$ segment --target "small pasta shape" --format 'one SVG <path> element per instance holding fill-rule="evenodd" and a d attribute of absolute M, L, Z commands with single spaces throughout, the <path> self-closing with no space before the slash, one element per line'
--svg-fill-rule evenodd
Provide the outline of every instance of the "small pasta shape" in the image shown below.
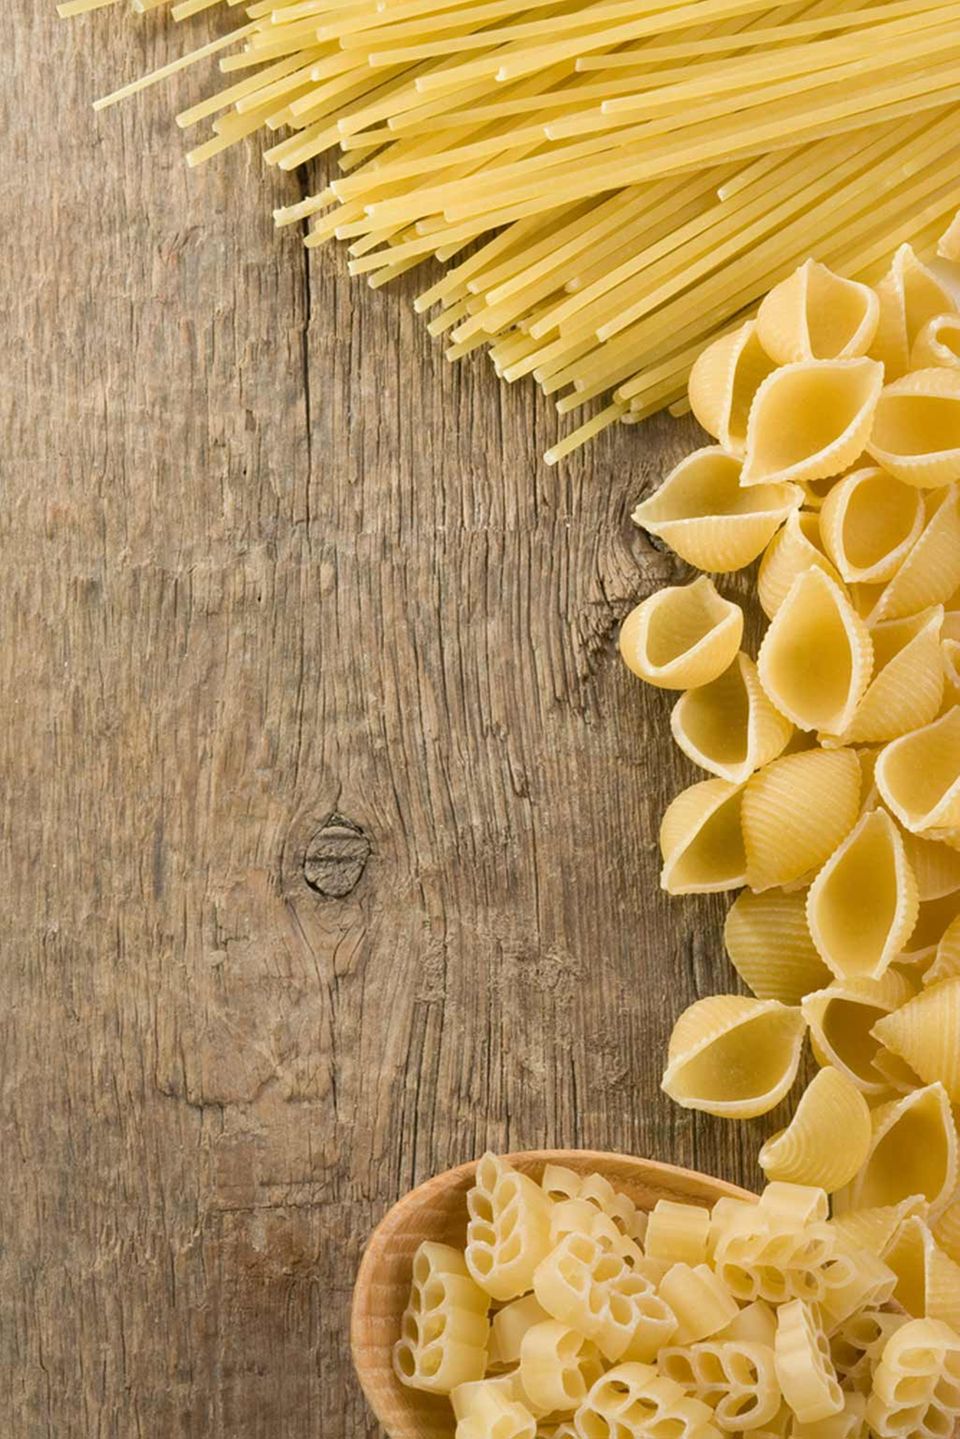
<path fill-rule="evenodd" d="M 715 1342 L 723 1341 L 742 1342 L 762 1345 L 772 1349 L 776 1328 L 776 1313 L 770 1304 L 763 1300 L 755 1300 L 743 1306 L 729 1324 L 715 1336 Z"/>
<path fill-rule="evenodd" d="M 467 1197 L 469 1219 L 465 1255 L 467 1267 L 474 1281 L 493 1298 L 502 1301 L 520 1296 L 530 1289 L 535 1268 L 550 1249 L 550 1202 L 540 1187 L 528 1176 L 514 1171 L 506 1161 L 488 1153 L 478 1162 L 475 1183 Z"/>
<path fill-rule="evenodd" d="M 750 411 L 759 386 L 776 367 L 759 341 L 756 323 L 749 320 L 737 330 L 713 342 L 699 356 L 692 367 L 688 384 L 688 395 L 691 408 L 697 420 L 708 433 L 718 439 L 723 448 L 735 455 L 742 456 L 746 442 Z"/>
<path fill-rule="evenodd" d="M 597 1380 L 575 1415 L 575 1428 L 580 1439 L 651 1439 L 655 1436 L 668 1435 L 673 1439 L 706 1439 L 713 1433 L 711 1409 L 700 1401 L 686 1394 L 680 1385 L 643 1363 L 627 1362 L 611 1369 Z"/>
<path fill-rule="evenodd" d="M 781 754 L 793 734 L 793 724 L 775 708 L 761 685 L 754 661 L 741 651 L 726 671 L 711 683 L 686 691 L 674 707 L 671 717 L 671 731 L 678 746 L 696 764 L 729 783 L 742 784 L 755 771 Z"/>
<path fill-rule="evenodd" d="M 828 1340 L 814 1308 L 800 1299 L 784 1304 L 778 1311 L 774 1350 L 776 1373 L 785 1400 L 801 1423 L 811 1424 L 842 1412 L 844 1399 L 831 1359 Z"/>
<path fill-rule="evenodd" d="M 543 1322 L 549 1317 L 532 1294 L 527 1294 L 508 1303 L 493 1315 L 491 1322 L 488 1363 L 491 1368 L 513 1366 L 519 1363 L 523 1335 L 533 1326 Z"/>
<path fill-rule="evenodd" d="M 837 1327 L 830 1340 L 832 1361 L 843 1385 L 851 1381 L 858 1387 L 865 1380 L 866 1393 L 872 1386 L 873 1370 L 881 1355 L 887 1341 L 894 1332 L 908 1322 L 909 1316 L 879 1308 L 866 1308 L 849 1316 Z"/>
<path fill-rule="evenodd" d="M 873 1066 L 888 1084 L 892 1093 L 905 1094 L 922 1085 L 922 1080 L 905 1061 L 881 1045 L 874 1057 Z"/>
<path fill-rule="evenodd" d="M 956 1329 L 960 1323 L 960 1266 L 941 1249 L 925 1221 L 915 1216 L 903 1222 L 885 1260 L 898 1279 L 892 1296 L 911 1315 L 942 1320 Z"/>
<path fill-rule="evenodd" d="M 940 711 L 944 690 L 944 677 L 940 649 L 940 638 L 943 615 L 942 607 L 938 605 L 909 618 L 879 622 L 871 631 L 874 653 L 874 675 L 840 741 L 847 744 L 870 744 L 892 740 L 932 721 Z"/>
<path fill-rule="evenodd" d="M 912 1196 L 893 1205 L 852 1209 L 834 1216 L 830 1221 L 830 1226 L 837 1236 L 840 1246 L 848 1250 L 865 1250 L 882 1258 L 888 1250 L 904 1220 L 915 1214 L 925 1214 L 927 1206 L 921 1196 Z"/>
<path fill-rule="evenodd" d="M 536 1439 L 536 1418 L 527 1406 L 512 1395 L 511 1390 L 495 1379 L 462 1384 L 451 1395 L 456 1420 L 455 1439 Z"/>
<path fill-rule="evenodd" d="M 880 315 L 879 298 L 869 286 L 843 278 L 811 258 L 771 290 L 761 303 L 757 318 L 757 333 L 764 350 L 780 365 L 804 361 L 856 358 L 867 354 L 876 333 Z"/>
<path fill-rule="evenodd" d="M 807 1086 L 787 1127 L 767 1140 L 759 1152 L 758 1161 L 768 1179 L 818 1186 L 831 1193 L 851 1181 L 867 1157 L 871 1136 L 870 1112 L 864 1096 L 841 1070 L 829 1066 L 820 1070 Z"/>
<path fill-rule="evenodd" d="M 684 1107 L 728 1117 L 752 1117 L 769 1111 L 784 1097 L 797 1075 L 805 1028 L 800 1010 L 772 1002 L 737 996 L 717 996 L 697 1001 L 678 1020 L 668 1053 L 668 1063 L 661 1084 L 663 1091 Z"/>
<path fill-rule="evenodd" d="M 912 1435 L 922 1435 L 926 1439 L 949 1435 L 960 1412 L 960 1339 L 948 1325 L 934 1319 L 922 1318 L 912 1320 L 898 1328 L 886 1342 L 874 1375 L 873 1390 L 867 1402 L 867 1422 L 876 1439 L 905 1439 Z"/>
<path fill-rule="evenodd" d="M 937 254 L 943 258 L 956 262 L 960 261 L 960 210 L 955 217 L 944 234 L 938 242 Z"/>
<path fill-rule="evenodd" d="M 884 388 L 876 407 L 872 432 L 865 444 L 869 454 L 895 478 L 922 489 L 930 489 L 951 484 L 960 478 L 960 371 L 935 367 L 914 371 Z"/>
<path fill-rule="evenodd" d="M 884 802 L 904 827 L 915 833 L 950 829 L 960 824 L 960 706 L 954 706 L 938 719 L 889 743 L 879 756 L 875 771 L 876 782 Z"/>
<path fill-rule="evenodd" d="M 934 367 L 960 368 L 960 315 L 951 313 L 937 316 L 928 321 L 916 338 L 911 354 L 911 369 L 919 369 Z"/>
<path fill-rule="evenodd" d="M 960 1105 L 960 978 L 948 978 L 927 987 L 901 1007 L 877 1022 L 872 1032 L 886 1047 L 905 1061 L 924 1083 L 941 1081 L 952 1103 Z"/>
<path fill-rule="evenodd" d="M 820 514 L 820 532 L 824 548 L 845 582 L 878 583 L 890 580 L 923 530 L 926 518 L 922 498 L 915 488 L 903 484 L 877 467 L 856 470 L 837 482 L 825 499 Z"/>
<path fill-rule="evenodd" d="M 960 1263 L 960 1199 L 955 1199 L 942 1210 L 931 1223 L 931 1231 L 938 1244 L 955 1262 Z"/>
<path fill-rule="evenodd" d="M 883 363 L 887 379 L 892 380 L 904 374 L 909 364 L 911 350 L 917 336 L 929 319 L 954 308 L 949 291 L 917 257 L 909 244 L 903 244 L 896 253 L 889 270 L 876 287 L 880 305 L 879 325 L 869 354 Z"/>
<path fill-rule="evenodd" d="M 741 805 L 741 820 L 749 886 L 756 891 L 792 884 L 818 871 L 855 824 L 859 812 L 861 777 L 860 765 L 853 750 L 842 748 L 830 751 L 816 749 L 780 757 L 752 776 L 744 789 Z"/>
<path fill-rule="evenodd" d="M 667 1305 L 677 1321 L 673 1341 L 678 1345 L 688 1345 L 710 1337 L 727 1326 L 735 1317 L 738 1311 L 737 1301 L 718 1275 L 706 1264 L 693 1265 L 678 1263 L 672 1266 L 664 1276 L 658 1287 L 659 1296 Z"/>
<path fill-rule="evenodd" d="M 774 617 L 798 575 L 813 567 L 819 568 L 837 583 L 842 584 L 841 576 L 823 550 L 818 516 L 805 509 L 791 512 L 782 528 L 776 533 L 765 551 L 757 576 L 757 594 L 761 607 L 769 620 Z"/>
<path fill-rule="evenodd" d="M 917 1194 L 926 1200 L 933 1218 L 949 1203 L 958 1184 L 958 1138 L 948 1096 L 942 1084 L 933 1083 L 880 1105 L 873 1110 L 871 1147 L 866 1162 L 850 1185 L 836 1194 L 834 1202 L 837 1213 L 846 1209 L 890 1205 Z"/>
<path fill-rule="evenodd" d="M 482 1379 L 486 1365 L 489 1333 L 488 1296 L 469 1275 L 463 1253 L 451 1246 L 424 1240 L 414 1255 L 410 1300 L 401 1320 L 401 1336 L 393 1348 L 393 1368 L 398 1380 L 407 1387 L 438 1394 L 448 1394 L 461 1383 Z"/>
<path fill-rule="evenodd" d="M 717 1426 L 724 1432 L 749 1432 L 768 1424 L 778 1414 L 782 1401 L 772 1345 L 749 1341 L 718 1340 L 681 1347 L 670 1346 L 661 1353 L 659 1366 L 662 1373 L 712 1408 Z"/>
<path fill-rule="evenodd" d="M 741 887 L 746 880 L 746 860 L 741 823 L 742 787 L 721 779 L 710 779 L 693 785 L 676 796 L 662 817 L 659 839 L 663 863 L 660 880 L 661 887 L 670 894 L 718 892 Z"/>
<path fill-rule="evenodd" d="M 716 1271 L 733 1294 L 744 1304 L 762 1300 L 772 1304 L 781 1304 L 801 1297 L 815 1303 L 823 1300 L 831 1270 L 836 1261 L 836 1242 L 833 1234 L 824 1224 L 804 1230 L 773 1233 L 755 1232 L 728 1232 L 718 1239 L 715 1260 Z"/>
<path fill-rule="evenodd" d="M 842 474 L 862 453 L 870 434 L 883 383 L 883 367 L 871 359 L 859 358 L 789 364 L 774 371 L 759 386 L 749 413 L 741 483 L 746 486 L 761 483 L 811 482 Z"/>
<path fill-rule="evenodd" d="M 872 1065 L 880 1044 L 871 1031 L 877 1022 L 912 996 L 914 989 L 903 975 L 891 969 L 879 981 L 861 978 L 837 980 L 822 990 L 809 994 L 802 1002 L 801 1009 L 810 1031 L 814 1053 L 821 1065 L 832 1064 L 869 1098 L 879 1098 L 889 1092 L 887 1083 Z"/>
<path fill-rule="evenodd" d="M 813 567 L 798 575 L 770 624 L 760 648 L 757 670 L 764 689 L 776 708 L 801 729 L 839 734 L 849 725 L 872 674 L 873 648 L 868 628 L 856 612 L 842 589 L 819 568 Z"/>
<path fill-rule="evenodd" d="M 788 515 L 803 503 L 803 491 L 796 485 L 755 486 L 747 490 L 740 485 L 741 461 L 717 445 L 695 451 L 671 471 L 655 493 L 636 507 L 632 517 L 636 524 L 665 542 L 684 560 L 709 573 L 729 573 L 743 568 L 759 556 Z"/>
<path fill-rule="evenodd" d="M 728 956 L 743 981 L 758 998 L 778 1000 L 789 1005 L 797 1005 L 808 994 L 829 984 L 832 976 L 814 946 L 806 921 L 805 893 L 768 890 L 760 894 L 745 891 L 738 896 L 727 915 L 724 928 L 724 942 Z"/>
<path fill-rule="evenodd" d="M 726 670 L 739 650 L 743 627 L 743 614 L 739 606 L 721 597 L 708 576 L 701 576 L 690 585 L 664 588 L 651 595 L 632 611 L 623 622 L 620 635 L 620 651 L 625 662 L 635 675 L 656 687 L 681 690 L 708 683 Z"/>
<path fill-rule="evenodd" d="M 765 1220 L 770 1233 L 788 1232 L 792 1234 L 809 1226 L 826 1221 L 829 1211 L 829 1203 L 826 1191 L 819 1185 L 771 1180 L 766 1185 L 759 1201 L 759 1208 Z"/>
<path fill-rule="evenodd" d="M 868 1307 L 878 1307 L 890 1301 L 896 1282 L 896 1274 L 883 1260 L 865 1250 L 849 1250 L 838 1254 L 837 1260 L 828 1271 L 826 1289 L 820 1303 L 821 1319 L 828 1333 L 832 1333 L 854 1313 Z"/>
<path fill-rule="evenodd" d="M 632 1272 L 619 1257 L 607 1251 L 587 1236 L 574 1234 L 564 1238 L 537 1267 L 533 1282 L 535 1296 L 545 1311 L 556 1320 L 594 1342 L 604 1357 L 614 1363 L 623 1357 L 651 1359 L 676 1331 L 676 1320 L 667 1306 L 654 1292 L 650 1281 Z"/>
<path fill-rule="evenodd" d="M 806 911 L 811 938 L 824 961 L 838 978 L 880 978 L 912 934 L 919 912 L 917 886 L 900 832 L 885 810 L 870 810 L 864 815 L 820 871 L 808 891 Z"/>
<path fill-rule="evenodd" d="M 954 921 L 960 914 L 960 892 L 952 892 L 935 899 L 928 900 L 920 904 L 917 923 L 898 960 L 900 966 L 910 966 L 912 972 L 922 975 L 926 979 L 939 948 Z"/>
<path fill-rule="evenodd" d="M 541 1179 L 541 1186 L 548 1198 L 555 1202 L 579 1197 L 582 1181 L 582 1175 L 568 1167 L 554 1164 L 545 1164 Z"/>
<path fill-rule="evenodd" d="M 865 1429 L 866 1411 L 866 1396 L 861 1393 L 845 1393 L 843 1408 L 836 1414 L 814 1422 L 805 1424 L 795 1421 L 791 1429 L 791 1439 L 858 1439 Z"/>
<path fill-rule="evenodd" d="M 649 1257 L 665 1260 L 672 1264 L 680 1262 L 694 1266 L 704 1263 L 707 1257 L 711 1222 L 710 1211 L 703 1206 L 682 1204 L 667 1200 L 659 1200 L 649 1215 L 645 1243 L 646 1252 Z"/>
<path fill-rule="evenodd" d="M 530 1327 L 523 1336 L 519 1365 L 520 1386 L 537 1410 L 543 1413 L 570 1413 L 583 1402 L 589 1389 L 602 1372 L 603 1367 L 596 1347 L 574 1330 L 554 1320 L 547 1320 Z"/>
<path fill-rule="evenodd" d="M 878 590 L 873 586 L 858 587 L 868 623 L 874 627 L 882 620 L 905 618 L 947 601 L 960 583 L 960 493 L 955 485 L 946 490 L 937 492 L 927 500 L 928 521 L 925 528 L 896 573 L 887 584 Z"/>
<path fill-rule="evenodd" d="M 943 843 L 905 832 L 904 836 L 911 865 L 917 880 L 920 903 L 938 899 L 960 890 L 960 853 Z"/>

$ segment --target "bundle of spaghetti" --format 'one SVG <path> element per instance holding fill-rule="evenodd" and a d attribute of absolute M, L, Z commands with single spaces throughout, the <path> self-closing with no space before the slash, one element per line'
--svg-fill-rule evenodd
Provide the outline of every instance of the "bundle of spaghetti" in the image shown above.
<path fill-rule="evenodd" d="M 336 237 L 348 243 L 351 271 L 377 287 L 427 260 L 449 268 L 416 302 L 453 359 L 486 346 L 499 375 L 510 382 L 532 373 L 563 415 L 610 395 L 610 401 L 547 454 L 553 462 L 617 419 L 635 420 L 682 399 L 691 361 L 707 341 L 743 320 L 765 292 L 816 248 L 826 261 L 865 278 L 897 239 L 927 240 L 960 203 L 957 144 L 960 0 L 476 0 L 255 0 L 244 25 L 98 102 L 101 108 L 191 64 L 217 55 L 228 84 L 176 117 L 182 127 L 210 120 L 212 133 L 187 154 L 196 165 L 257 131 L 284 132 L 265 150 L 268 162 L 287 171 L 323 155 L 335 155 L 323 188 L 276 214 L 278 225 L 309 222 L 309 247 Z M 181 20 L 230 0 L 131 0 L 136 11 L 164 8 Z M 59 10 L 70 15 L 119 0 L 68 0 Z"/>

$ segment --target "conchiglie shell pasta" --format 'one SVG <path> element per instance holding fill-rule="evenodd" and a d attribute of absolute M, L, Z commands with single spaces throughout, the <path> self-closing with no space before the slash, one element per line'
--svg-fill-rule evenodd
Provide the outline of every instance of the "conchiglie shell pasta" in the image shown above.
<path fill-rule="evenodd" d="M 938 1244 L 944 1252 L 960 1264 L 960 1200 L 955 1200 L 941 1211 L 931 1225 L 931 1230 Z"/>
<path fill-rule="evenodd" d="M 884 973 L 913 930 L 918 914 L 917 887 L 899 830 L 886 811 L 876 810 L 866 813 L 819 872 L 807 895 L 807 919 L 813 941 L 822 958 L 837 977 L 877 979 Z"/>
<path fill-rule="evenodd" d="M 621 628 L 620 648 L 623 659 L 634 674 L 654 686 L 670 689 L 686 689 L 708 683 L 728 668 L 739 648 L 743 627 L 743 613 L 737 605 L 722 598 L 708 576 L 701 576 L 690 585 L 662 589 L 647 598 L 628 615 Z"/>
<path fill-rule="evenodd" d="M 876 407 L 872 432 L 866 447 L 875 460 L 897 479 L 922 489 L 941 487 L 960 479 L 960 370 L 929 368 L 912 372 L 884 388 Z"/>
<path fill-rule="evenodd" d="M 907 370 L 911 351 L 917 336 L 930 319 L 954 308 L 950 293 L 934 274 L 918 260 L 910 245 L 905 243 L 895 254 L 890 269 L 876 287 L 880 305 L 879 323 L 870 354 L 883 363 L 887 381 L 895 380 Z"/>
<path fill-rule="evenodd" d="M 793 883 L 819 869 L 857 822 L 859 808 L 861 773 L 855 752 L 848 749 L 829 751 L 814 749 L 776 759 L 749 780 L 743 794 L 741 815 L 747 866 L 747 882 L 753 890 L 764 890 Z"/>
<path fill-rule="evenodd" d="M 776 710 L 761 686 L 754 662 L 741 651 L 727 671 L 709 684 L 687 691 L 676 704 L 671 715 L 671 729 L 675 741 L 695 764 L 732 783 L 742 783 L 757 769 L 779 755 L 788 743 L 793 732 L 792 723 Z"/>
<path fill-rule="evenodd" d="M 911 997 L 915 990 L 901 974 L 890 969 L 880 980 L 858 979 L 838 980 L 824 989 L 810 994 L 802 1002 L 802 1012 L 809 1027 L 815 1054 L 822 1065 L 830 1064 L 842 1071 L 861 1092 L 874 1099 L 889 1093 L 888 1083 L 874 1067 L 873 1061 L 881 1045 L 872 1032 L 876 1023 Z"/>
<path fill-rule="evenodd" d="M 871 676 L 874 651 L 867 626 L 856 613 L 842 589 L 819 568 L 814 567 L 798 575 L 769 626 L 759 652 L 758 671 L 762 686 L 775 706 L 801 729 L 841 733 L 850 723 Z"/>
<path fill-rule="evenodd" d="M 788 1127 L 767 1141 L 759 1151 L 759 1163 L 768 1179 L 819 1187 L 831 1193 L 850 1182 L 867 1157 L 871 1136 L 870 1111 L 864 1096 L 842 1072 L 832 1067 L 825 1067 L 816 1074 L 804 1092 Z"/>
<path fill-rule="evenodd" d="M 749 321 L 737 330 L 715 341 L 700 354 L 690 373 L 688 392 L 691 409 L 702 427 L 717 439 L 726 450 L 742 455 L 746 439 L 749 413 L 758 387 L 776 366 L 760 345 L 755 322 Z"/>
<path fill-rule="evenodd" d="M 746 1118 L 768 1112 L 783 1098 L 793 1083 L 798 1068 L 805 1027 L 799 1010 L 773 1002 L 737 996 L 719 996 L 699 1001 L 684 1013 L 671 1042 L 668 1064 L 661 1084 L 665 1092 L 682 1106 L 720 1116 Z"/>
<path fill-rule="evenodd" d="M 915 1195 L 892 1205 L 851 1209 L 840 1215 L 835 1215 L 830 1221 L 830 1227 L 837 1236 L 842 1247 L 849 1250 L 864 1249 L 883 1259 L 905 1220 L 914 1215 L 926 1216 L 928 1206 L 921 1196 Z"/>
<path fill-rule="evenodd" d="M 863 359 L 812 361 L 784 366 L 771 374 L 759 388 L 750 411 L 742 483 L 810 482 L 841 474 L 861 455 L 870 434 L 883 383 L 883 368 L 872 360 Z"/>
<path fill-rule="evenodd" d="M 877 1107 L 872 1113 L 872 1132 L 870 1153 L 864 1165 L 850 1185 L 838 1193 L 834 1201 L 838 1213 L 852 1208 L 888 1205 L 918 1194 L 927 1201 L 932 1219 L 950 1201 L 957 1184 L 957 1133 L 947 1094 L 942 1085 L 935 1083 Z"/>
<path fill-rule="evenodd" d="M 960 916 L 956 916 L 944 931 L 937 945 L 934 960 L 923 976 L 923 986 L 938 986 L 941 980 L 960 978 Z"/>
<path fill-rule="evenodd" d="M 892 577 L 923 530 L 926 518 L 921 495 L 912 487 L 904 485 L 877 467 L 856 471 L 837 482 L 824 501 L 820 514 L 820 534 L 825 549 L 846 582 L 884 583 Z"/>
<path fill-rule="evenodd" d="M 898 1094 L 904 1094 L 922 1086 L 922 1080 L 908 1064 L 897 1055 L 881 1046 L 874 1057 L 873 1066 L 887 1082 L 891 1091 Z"/>
<path fill-rule="evenodd" d="M 907 619 L 881 622 L 870 631 L 874 652 L 874 676 L 845 731 L 837 738 L 841 744 L 874 744 L 894 739 L 930 722 L 939 713 L 944 693 L 944 679 L 940 645 L 942 609 L 936 606 L 921 614 Z"/>
<path fill-rule="evenodd" d="M 908 855 L 917 881 L 920 902 L 942 898 L 960 889 L 960 854 L 945 844 L 905 832 Z"/>
<path fill-rule="evenodd" d="M 952 313 L 934 317 L 921 330 L 914 343 L 911 355 L 911 369 L 922 369 L 931 367 L 960 368 L 960 315 Z"/>
<path fill-rule="evenodd" d="M 724 941 L 728 955 L 739 975 L 756 996 L 762 999 L 776 999 L 788 1005 L 799 1004 L 804 996 L 829 984 L 832 977 L 812 942 L 806 920 L 805 894 L 769 890 L 757 896 L 747 891 L 739 895 L 728 913 L 724 928 Z"/>
<path fill-rule="evenodd" d="M 784 485 L 756 486 L 746 490 L 740 486 L 741 462 L 722 448 L 713 446 L 692 453 L 673 470 L 653 496 L 640 504 L 633 513 L 633 521 L 668 544 L 685 561 L 713 574 L 737 571 L 757 558 L 788 515 L 802 503 L 803 494 L 798 486 Z"/>
<path fill-rule="evenodd" d="M 660 885 L 670 894 L 717 892 L 740 887 L 745 883 L 746 863 L 740 821 L 742 788 L 720 779 L 712 779 L 695 784 L 679 794 L 668 807 L 661 822 L 660 845 L 663 861 Z"/>
<path fill-rule="evenodd" d="M 940 1247 L 923 1218 L 916 1216 L 904 1220 L 884 1260 L 897 1276 L 897 1284 L 893 1297 L 911 1315 L 938 1319 L 956 1328 L 960 1325 L 960 1268 Z"/>
<path fill-rule="evenodd" d="M 876 782 L 885 803 L 905 827 L 915 833 L 941 830 L 948 831 L 960 825 L 960 707 L 954 707 L 938 719 L 895 740 L 885 747 L 878 759 L 875 772 Z"/>
<path fill-rule="evenodd" d="M 956 262 L 960 262 L 960 210 L 938 243 L 938 253 L 942 258 Z"/>
<path fill-rule="evenodd" d="M 960 581 L 960 492 L 955 485 L 927 499 L 928 520 L 924 529 L 892 579 L 883 588 L 865 587 L 864 594 L 870 598 L 865 611 L 868 623 L 874 625 L 883 620 L 910 617 L 934 605 L 946 603 Z"/>
<path fill-rule="evenodd" d="M 953 1104 L 960 1104 L 960 978 L 947 978 L 926 988 L 900 1008 L 877 1022 L 872 1033 L 890 1050 L 906 1061 L 925 1084 L 940 1080 Z"/>
<path fill-rule="evenodd" d="M 918 973 L 928 970 L 955 919 L 960 915 L 960 893 L 953 891 L 938 898 L 921 902 L 916 925 L 898 960 L 900 966 L 909 966 Z"/>
<path fill-rule="evenodd" d="M 762 559 L 757 580 L 757 593 L 763 611 L 770 620 L 774 617 L 798 575 L 815 565 L 841 585 L 841 577 L 820 546 L 820 529 L 818 516 L 807 511 L 794 511 L 789 515 L 785 524 L 772 539 Z"/>
<path fill-rule="evenodd" d="M 764 350 L 780 365 L 802 361 L 853 358 L 865 355 L 872 344 L 879 323 L 880 308 L 878 296 L 868 286 L 842 278 L 812 258 L 769 292 L 761 304 L 757 319 L 757 332 Z"/>

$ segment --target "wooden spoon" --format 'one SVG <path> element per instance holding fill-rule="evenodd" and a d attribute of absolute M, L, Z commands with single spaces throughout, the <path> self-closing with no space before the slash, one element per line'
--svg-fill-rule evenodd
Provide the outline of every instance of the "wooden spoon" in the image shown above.
<path fill-rule="evenodd" d="M 401 1315 L 409 1299 L 413 1253 L 425 1238 L 464 1247 L 467 1191 L 474 1184 L 475 1160 L 438 1175 L 406 1195 L 387 1214 L 371 1236 L 360 1266 L 353 1296 L 351 1334 L 353 1362 L 364 1394 L 390 1439 L 452 1439 L 456 1428 L 449 1400 L 402 1386 L 392 1371 L 392 1348 L 400 1334 Z M 582 1173 L 598 1171 L 644 1210 L 651 1210 L 659 1199 L 709 1204 L 724 1196 L 755 1200 L 756 1196 L 725 1181 L 662 1163 L 611 1153 L 586 1150 L 539 1150 L 506 1156 L 517 1169 L 539 1179 L 546 1163 L 561 1164 Z"/>

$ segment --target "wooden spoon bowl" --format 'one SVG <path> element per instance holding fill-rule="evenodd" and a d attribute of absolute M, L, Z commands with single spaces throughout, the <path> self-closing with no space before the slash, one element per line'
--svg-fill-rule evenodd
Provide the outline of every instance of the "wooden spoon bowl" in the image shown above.
<path fill-rule="evenodd" d="M 452 1439 L 456 1424 L 447 1398 L 426 1394 L 401 1385 L 392 1369 L 392 1348 L 400 1334 L 401 1317 L 409 1298 L 413 1255 L 425 1238 L 464 1247 L 466 1228 L 466 1193 L 474 1183 L 476 1160 L 436 1176 L 406 1195 L 388 1212 L 371 1237 L 362 1260 L 355 1285 L 351 1322 L 351 1343 L 354 1366 L 368 1403 L 391 1439 Z M 659 1199 L 711 1205 L 722 1196 L 751 1199 L 757 1196 L 719 1179 L 661 1163 L 618 1154 L 586 1150 L 540 1150 L 507 1155 L 514 1167 L 539 1179 L 546 1163 L 561 1164 L 581 1173 L 600 1172 L 640 1208 L 650 1211 Z"/>

